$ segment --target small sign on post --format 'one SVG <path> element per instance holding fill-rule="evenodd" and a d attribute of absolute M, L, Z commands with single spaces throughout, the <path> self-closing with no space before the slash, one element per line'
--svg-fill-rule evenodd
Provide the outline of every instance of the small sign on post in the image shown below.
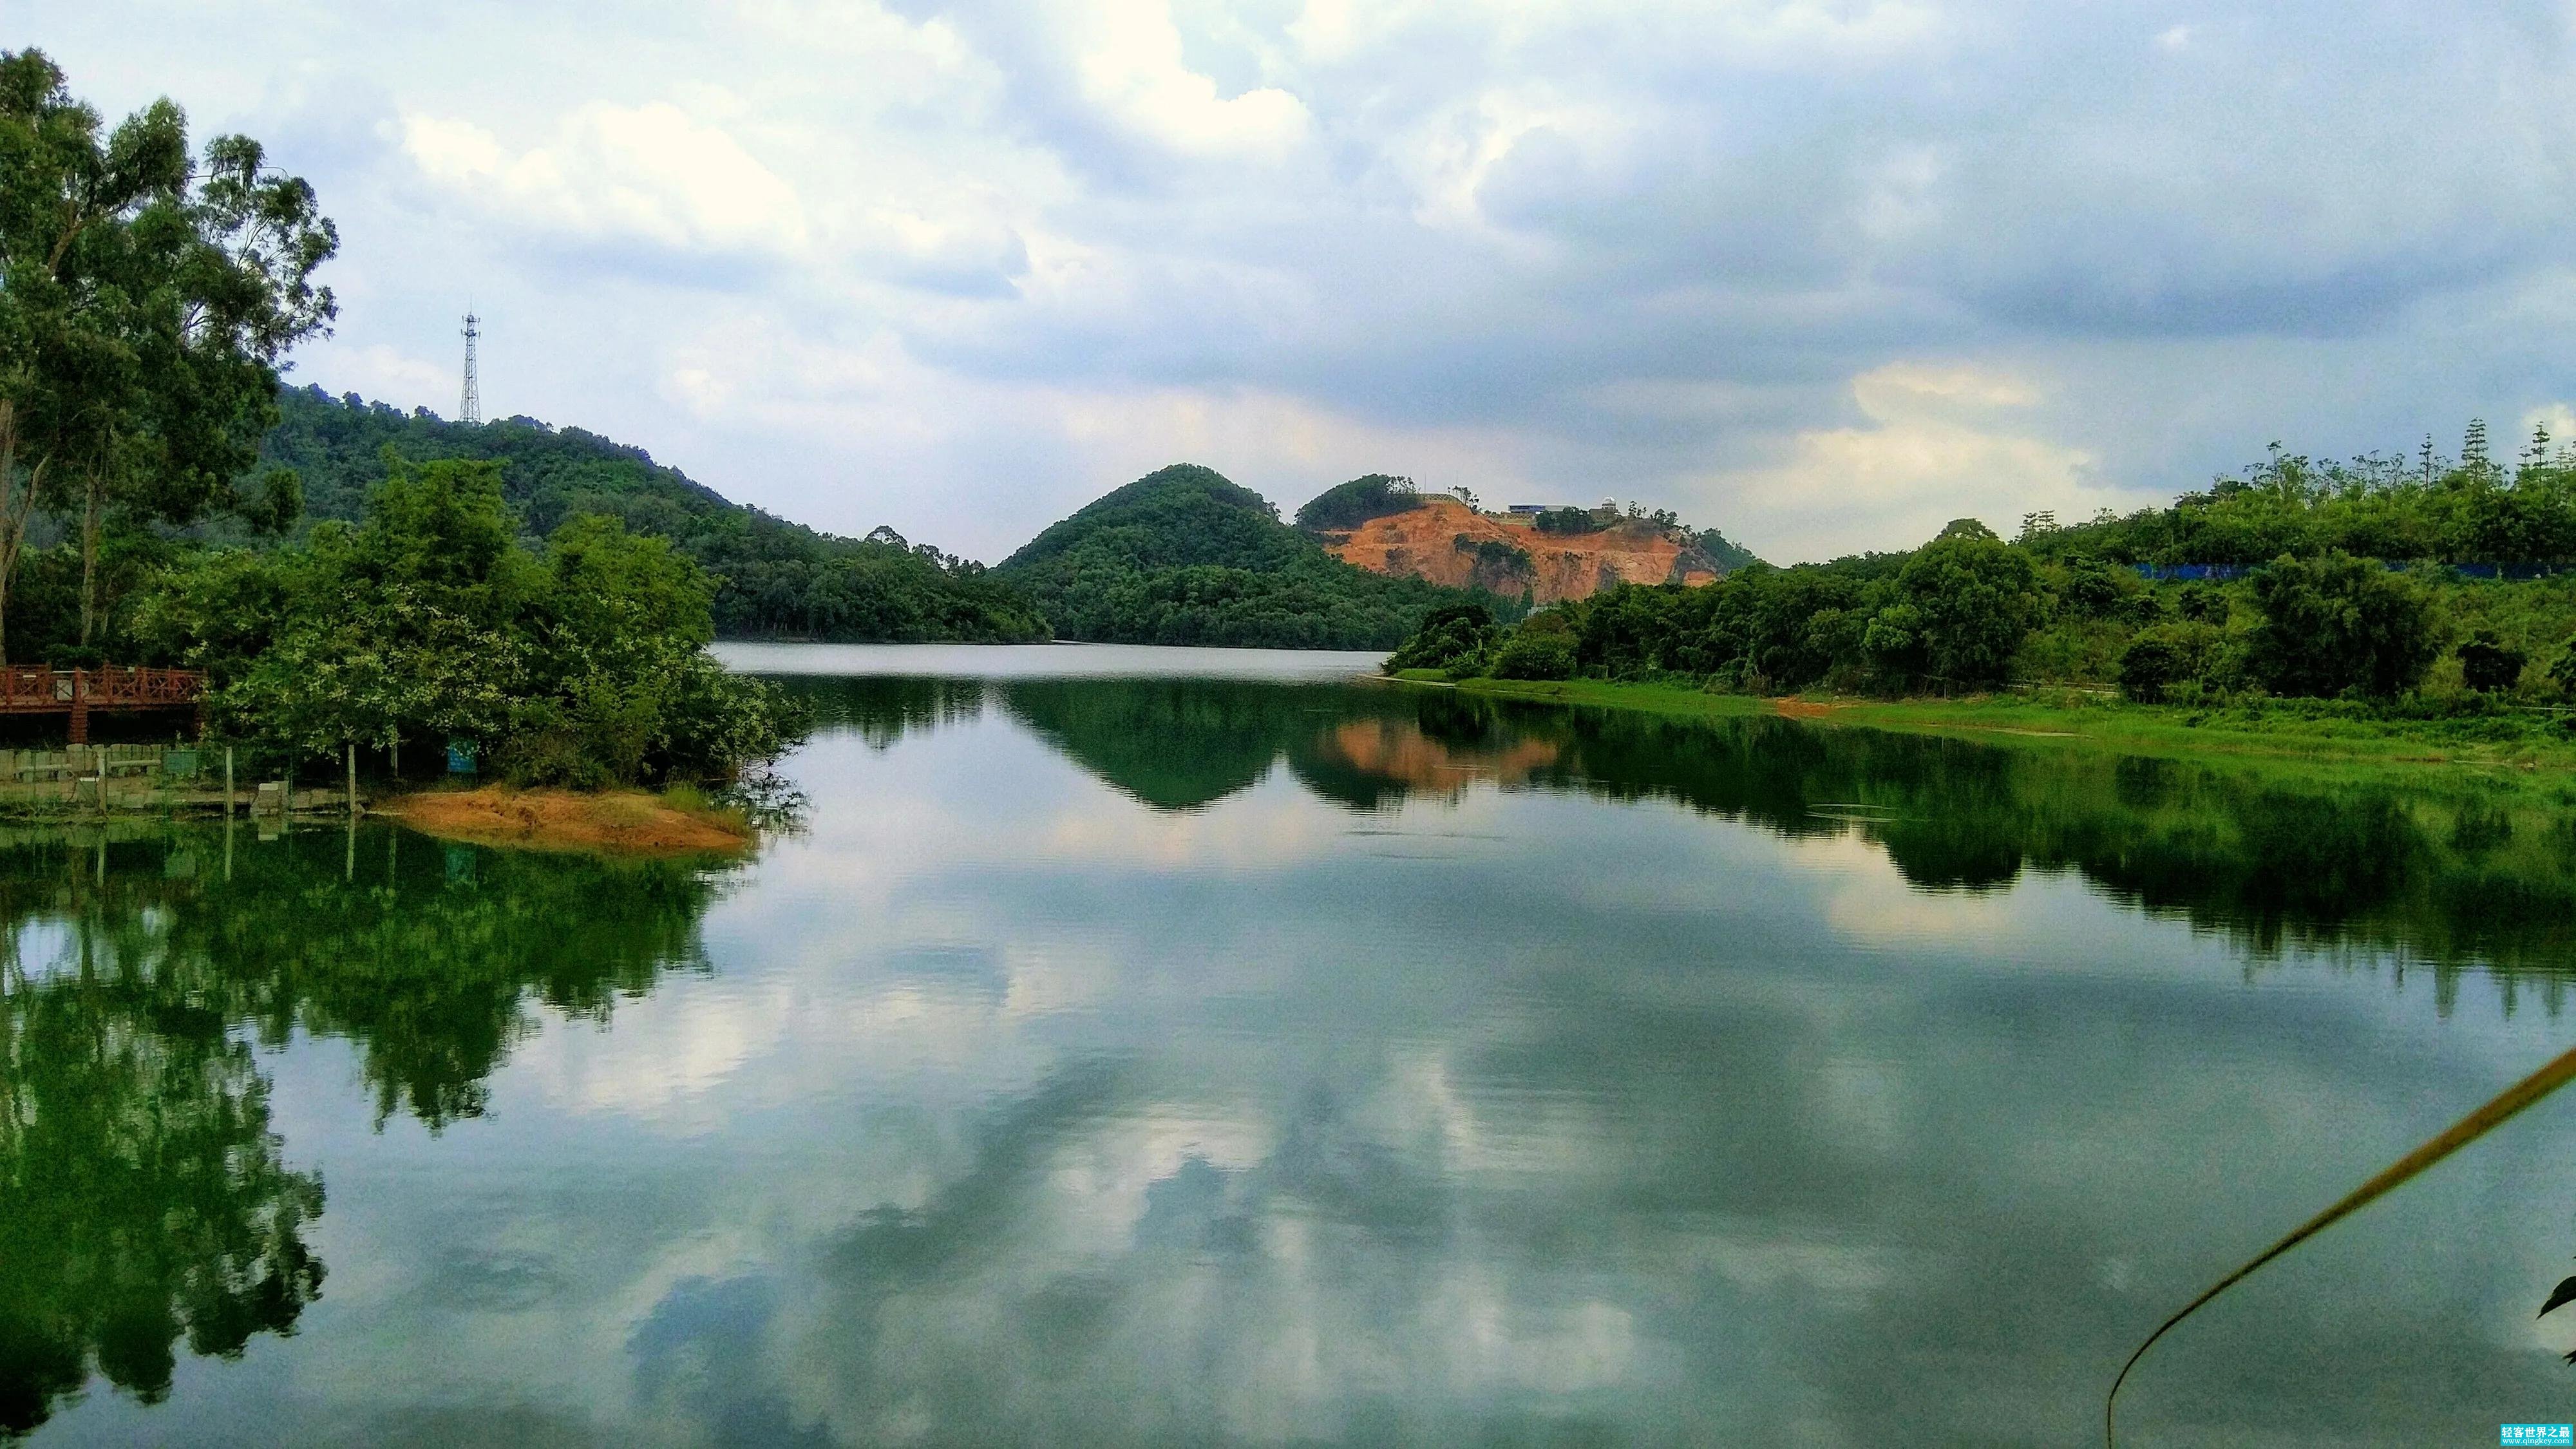
<path fill-rule="evenodd" d="M 446 746 L 447 769 L 450 774 L 470 775 L 477 772 L 476 745 L 471 741 L 451 738 Z"/>

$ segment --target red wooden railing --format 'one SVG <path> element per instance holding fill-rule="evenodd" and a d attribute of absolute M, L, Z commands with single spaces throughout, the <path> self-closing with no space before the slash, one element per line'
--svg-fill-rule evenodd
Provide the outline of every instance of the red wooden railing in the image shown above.
<path fill-rule="evenodd" d="M 205 675 L 199 670 L 110 665 L 94 669 L 57 670 L 48 666 L 0 665 L 0 713 L 68 712 L 72 743 L 86 743 L 88 713 L 93 709 L 127 710 L 194 707 L 205 689 Z"/>

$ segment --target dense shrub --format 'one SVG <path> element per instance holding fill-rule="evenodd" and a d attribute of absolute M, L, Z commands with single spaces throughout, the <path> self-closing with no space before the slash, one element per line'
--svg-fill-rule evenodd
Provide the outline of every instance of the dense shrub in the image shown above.
<path fill-rule="evenodd" d="M 1493 656 L 1492 673 L 1496 678 L 1526 680 L 1563 680 L 1573 676 L 1575 665 L 1574 641 L 1568 634 L 1554 632 L 1538 632 L 1524 628 L 1513 632 Z"/>
<path fill-rule="evenodd" d="M 2252 575 L 2252 596 L 2260 618 L 2249 638 L 2247 662 L 2252 680 L 2273 694 L 2332 697 L 2349 691 L 2385 699 L 2415 686 L 2440 649 L 2431 606 L 2422 585 L 2371 561 L 2331 552 L 2314 560 L 2281 557 Z"/>
<path fill-rule="evenodd" d="M 2218 631 L 2204 623 L 2187 622 L 2149 627 L 2133 637 L 2118 658 L 2116 679 L 2124 695 L 2139 702 L 2159 702 L 2175 687 L 2187 681 L 2207 682 L 2219 641 Z"/>
<path fill-rule="evenodd" d="M 1472 672 L 1483 665 L 1500 632 L 1488 607 L 1472 602 L 1439 608 L 1426 617 L 1416 633 L 1391 655 L 1385 666 L 1389 671 L 1422 668 Z"/>
<path fill-rule="evenodd" d="M 2500 642 L 2491 631 L 2480 630 L 2461 645 L 2458 651 L 2465 686 L 2472 691 L 2499 692 L 2514 689 L 2527 662 L 2527 654 Z"/>

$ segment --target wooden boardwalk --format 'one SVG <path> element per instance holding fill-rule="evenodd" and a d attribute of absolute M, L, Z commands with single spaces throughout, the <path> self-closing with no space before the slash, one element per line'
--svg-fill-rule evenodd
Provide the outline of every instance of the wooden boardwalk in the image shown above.
<path fill-rule="evenodd" d="M 86 744 L 90 712 L 196 711 L 205 688 L 205 675 L 199 670 L 109 665 L 93 669 L 58 670 L 49 666 L 0 666 L 0 714 L 67 714 L 69 743 Z"/>

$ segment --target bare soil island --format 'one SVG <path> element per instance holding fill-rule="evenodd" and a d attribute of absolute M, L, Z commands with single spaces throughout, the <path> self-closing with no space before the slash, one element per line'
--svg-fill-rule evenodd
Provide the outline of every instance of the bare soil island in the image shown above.
<path fill-rule="evenodd" d="M 685 809 L 657 795 L 631 790 L 591 793 L 549 789 L 516 790 L 496 785 L 461 791 L 432 791 L 396 797 L 369 808 L 429 835 L 476 843 L 561 851 L 656 855 L 745 851 L 755 842 L 755 832 L 739 818 L 725 812 Z"/>

